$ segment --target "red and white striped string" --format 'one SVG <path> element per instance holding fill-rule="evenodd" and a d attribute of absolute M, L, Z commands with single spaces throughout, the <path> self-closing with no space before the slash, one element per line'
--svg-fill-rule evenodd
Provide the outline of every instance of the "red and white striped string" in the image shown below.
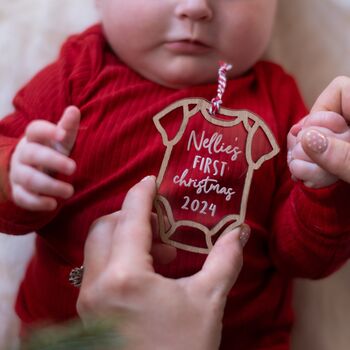
<path fill-rule="evenodd" d="M 211 115 L 215 115 L 219 110 L 222 103 L 222 98 L 225 91 L 226 86 L 227 82 L 227 76 L 226 78 L 227 73 L 232 67 L 232 65 L 224 62 L 220 62 L 220 66 L 218 72 L 218 81 L 217 96 L 212 99 L 211 102 L 211 106 L 209 112 Z"/>

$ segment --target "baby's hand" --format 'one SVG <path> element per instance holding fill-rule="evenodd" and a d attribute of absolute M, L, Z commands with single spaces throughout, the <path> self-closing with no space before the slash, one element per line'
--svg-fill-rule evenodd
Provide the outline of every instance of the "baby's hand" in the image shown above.
<path fill-rule="evenodd" d="M 320 96 L 313 107 L 310 114 L 297 124 L 293 126 L 288 136 L 288 164 L 293 177 L 303 181 L 306 186 L 317 188 L 324 187 L 332 184 L 337 181 L 340 175 L 337 170 L 343 165 L 339 164 L 344 158 L 343 150 L 339 148 L 333 148 L 335 152 L 326 152 L 322 158 L 316 155 L 325 152 L 330 142 L 333 144 L 336 140 L 350 144 L 350 130 L 347 122 L 350 118 L 350 79 L 345 77 L 339 77 L 332 82 Z"/>
<path fill-rule="evenodd" d="M 9 177 L 14 202 L 19 206 L 25 209 L 35 211 L 49 211 L 54 210 L 57 206 L 57 201 L 55 197 L 67 199 L 72 196 L 74 190 L 72 185 L 55 179 L 51 173 L 60 173 L 66 175 L 70 175 L 75 171 L 76 165 L 74 161 L 68 157 L 75 142 L 80 122 L 80 112 L 75 106 L 71 106 L 66 109 L 57 125 L 44 120 L 37 120 L 32 122 L 27 126 L 24 137 L 20 141 L 16 147 L 11 159 Z"/>

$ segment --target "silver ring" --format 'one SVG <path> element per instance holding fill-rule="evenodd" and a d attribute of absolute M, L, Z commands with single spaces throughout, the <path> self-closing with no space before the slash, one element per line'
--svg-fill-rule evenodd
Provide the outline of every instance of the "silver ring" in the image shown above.
<path fill-rule="evenodd" d="M 79 288 L 81 285 L 83 277 L 84 269 L 84 268 L 82 265 L 81 267 L 77 267 L 71 270 L 70 274 L 69 275 L 69 281 L 74 287 Z"/>

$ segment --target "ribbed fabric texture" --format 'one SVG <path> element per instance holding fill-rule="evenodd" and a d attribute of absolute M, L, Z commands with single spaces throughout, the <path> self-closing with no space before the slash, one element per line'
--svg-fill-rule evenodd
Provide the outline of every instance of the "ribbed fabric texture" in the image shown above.
<path fill-rule="evenodd" d="M 82 265 L 84 244 L 90 225 L 95 219 L 119 209 L 128 189 L 147 174 L 158 174 L 165 150 L 161 137 L 152 120 L 153 116 L 174 101 L 187 97 L 201 97 L 209 100 L 216 95 L 217 84 L 206 85 L 177 90 L 169 89 L 146 80 L 127 67 L 111 51 L 98 25 L 81 34 L 70 38 L 63 47 L 59 59 L 35 76 L 14 98 L 15 112 L 0 121 L 0 178 L 2 185 L 0 208 L 0 231 L 16 234 L 23 234 L 34 230 L 38 233 L 35 254 L 28 268 L 17 299 L 17 312 L 26 325 L 44 320 L 61 321 L 76 316 L 75 304 L 78 291 L 67 282 L 70 269 Z M 243 76 L 228 82 L 223 101 L 223 107 L 234 109 L 248 109 L 262 118 L 268 125 L 277 140 L 281 150 L 278 156 L 268 161 L 254 174 L 248 204 L 246 221 L 252 228 L 251 237 L 244 251 L 244 268 L 229 297 L 224 318 L 222 349 L 248 350 L 253 349 L 288 349 L 289 335 L 293 317 L 291 307 L 291 278 L 298 276 L 316 278 L 324 276 L 335 270 L 348 258 L 350 251 L 349 185 L 340 182 L 322 190 L 307 189 L 300 183 L 292 183 L 286 164 L 286 135 L 293 124 L 307 113 L 294 82 L 281 68 L 271 63 L 259 62 Z M 57 123 L 66 105 L 77 105 L 83 114 L 77 141 L 71 155 L 78 165 L 76 173 L 69 177 L 57 176 L 74 184 L 75 194 L 71 199 L 61 202 L 58 209 L 51 213 L 34 213 L 20 209 L 12 203 L 8 183 L 8 170 L 11 153 L 29 122 L 39 117 Z M 194 273 L 202 266 L 205 256 L 179 250 L 177 260 L 167 266 L 157 266 L 157 270 L 167 276 L 180 277 Z"/>

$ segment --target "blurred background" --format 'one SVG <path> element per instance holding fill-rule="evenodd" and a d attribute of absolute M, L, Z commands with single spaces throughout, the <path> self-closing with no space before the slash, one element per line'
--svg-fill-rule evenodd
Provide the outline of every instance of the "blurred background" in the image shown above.
<path fill-rule="evenodd" d="M 267 57 L 283 65 L 285 69 L 295 76 L 308 105 L 312 106 L 313 101 L 331 80 L 338 75 L 350 75 L 350 0 L 280 0 L 275 29 Z M 98 19 L 92 0 L 0 0 L 0 117 L 12 111 L 11 100 L 15 93 L 36 71 L 55 58 L 61 44 L 68 35 L 80 31 Z M 348 350 L 350 346 L 350 265 L 348 264 L 329 278 L 319 281 L 296 281 L 295 302 L 297 321 L 293 337 L 293 350 L 315 349 L 320 350 Z M 0 349 L 16 349 L 17 341 L 18 323 L 13 311 L 13 305 L 18 285 L 33 248 L 33 235 L 14 237 L 0 234 Z"/>

